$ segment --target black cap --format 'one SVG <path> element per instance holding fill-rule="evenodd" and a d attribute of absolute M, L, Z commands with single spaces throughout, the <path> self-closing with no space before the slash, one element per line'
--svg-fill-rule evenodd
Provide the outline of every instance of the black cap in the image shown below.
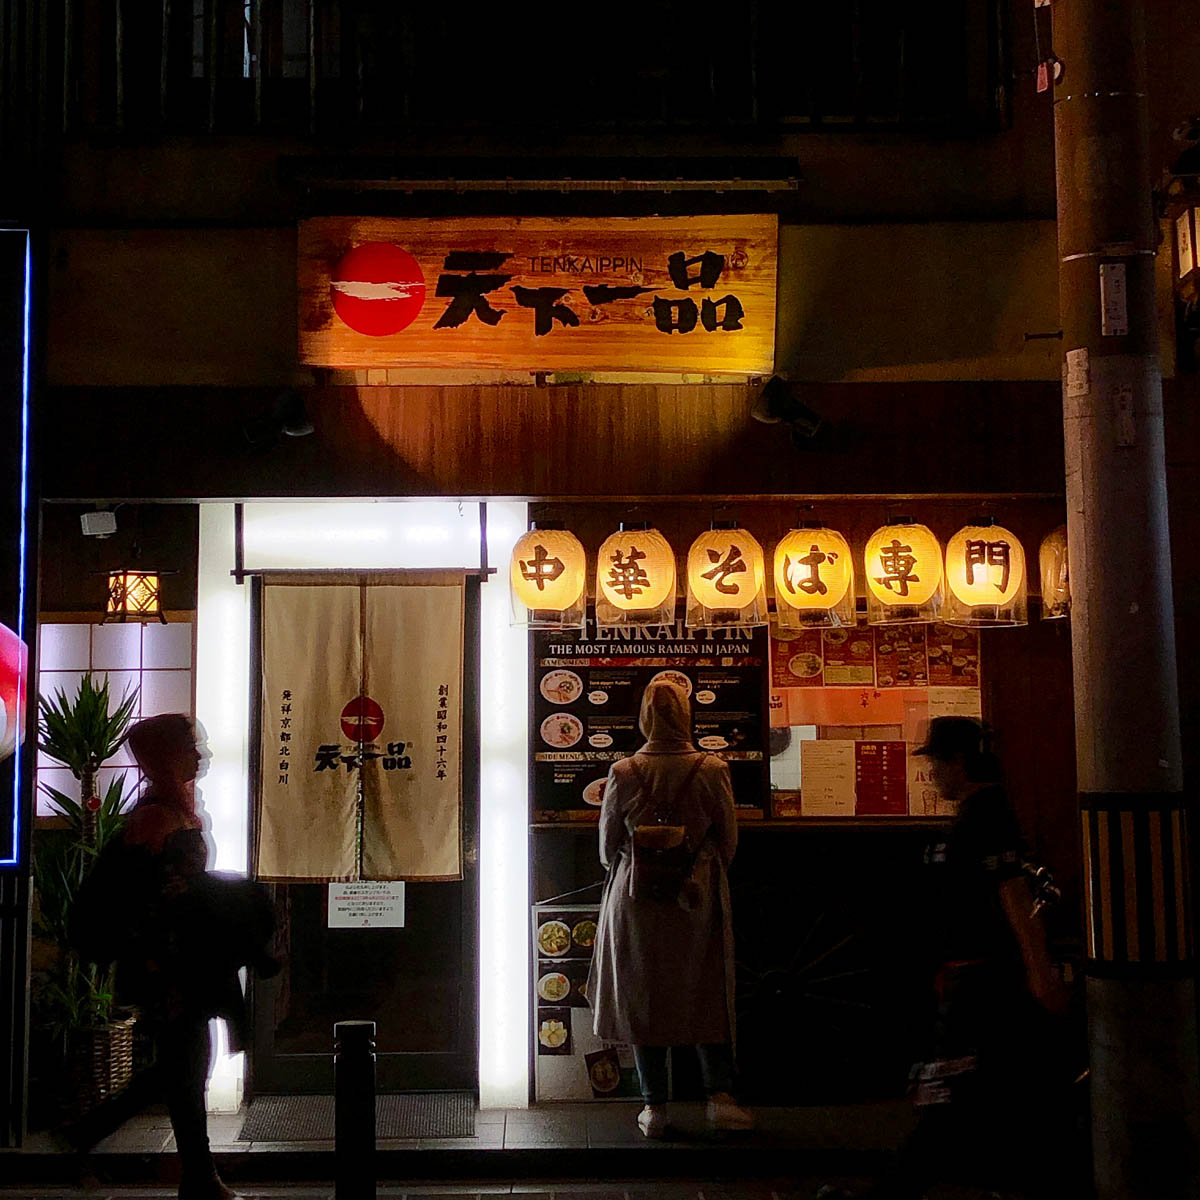
<path fill-rule="evenodd" d="M 957 716 L 934 717 L 930 722 L 925 744 L 911 753 L 915 755 L 929 756 L 941 759 L 949 759 L 962 754 L 977 754 L 980 750 L 984 735 L 984 730 L 981 722 L 973 718 Z"/>

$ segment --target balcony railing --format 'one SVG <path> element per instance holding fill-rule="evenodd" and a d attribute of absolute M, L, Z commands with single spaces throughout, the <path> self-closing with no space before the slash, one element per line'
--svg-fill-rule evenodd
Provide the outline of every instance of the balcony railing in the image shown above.
<path fill-rule="evenodd" d="M 34 211 L 55 170 L 58 140 L 153 139 L 175 135 L 313 136 L 323 146 L 383 145 L 404 137 L 407 153 L 440 154 L 443 144 L 460 156 L 508 154 L 525 143 L 539 151 L 570 135 L 601 133 L 644 139 L 691 132 L 739 153 L 779 152 L 778 135 L 790 131 L 928 132 L 940 136 L 973 135 L 1008 124 L 1005 16 L 1014 0 L 663 0 L 612 0 L 603 8 L 575 0 L 458 5 L 441 0 L 419 5 L 409 0 L 0 0 L 0 208 Z M 629 156 L 649 153 L 649 141 L 626 141 Z"/>
<path fill-rule="evenodd" d="M 62 9 L 47 30 L 60 47 L 61 127 L 65 133 L 310 133 L 343 138 L 366 134 L 674 130 L 930 130 L 957 133 L 979 132 L 1005 123 L 1004 0 L 840 0 L 825 4 L 806 0 L 617 0 L 592 8 L 577 0 L 484 5 L 416 4 L 394 0 L 59 0 Z"/>

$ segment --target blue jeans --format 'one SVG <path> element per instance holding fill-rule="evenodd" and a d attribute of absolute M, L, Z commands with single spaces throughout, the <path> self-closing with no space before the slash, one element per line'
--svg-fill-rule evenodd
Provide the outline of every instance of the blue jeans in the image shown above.
<path fill-rule="evenodd" d="M 634 1054 L 645 1104 L 658 1105 L 665 1104 L 668 1097 L 667 1046 L 634 1046 Z M 728 1043 L 696 1045 L 704 1089 L 707 1095 L 731 1091 L 733 1072 L 732 1046 Z"/>

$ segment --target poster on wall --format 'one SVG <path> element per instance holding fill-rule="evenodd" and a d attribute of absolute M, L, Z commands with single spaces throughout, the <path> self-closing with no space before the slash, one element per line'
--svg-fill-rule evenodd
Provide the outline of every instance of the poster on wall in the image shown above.
<path fill-rule="evenodd" d="M 535 1079 L 536 1101 L 630 1099 L 640 1095 L 631 1046 L 604 1041 L 593 1034 L 593 1016 L 587 1000 L 587 984 L 599 916 L 599 905 L 534 905 L 532 909 Z"/>
<path fill-rule="evenodd" d="M 26 574 L 31 535 L 37 522 L 29 513 L 29 427 L 27 355 L 30 239 L 25 229 L 0 229 L 0 451 L 0 869 L 19 865 L 27 832 L 21 822 L 33 807 L 27 796 L 22 803 L 21 782 L 29 746 L 36 738 L 26 739 L 26 713 L 28 705 L 28 652 L 24 637 L 32 626 L 31 600 L 35 579 Z"/>
<path fill-rule="evenodd" d="M 431 219 L 329 216 L 301 221 L 298 240 L 299 329 L 301 361 L 310 366 L 341 368 L 466 368 L 527 374 L 531 371 L 683 372 L 751 376 L 773 372 L 778 228 L 776 215 L 621 218 L 482 217 Z"/>
<path fill-rule="evenodd" d="M 772 627 L 769 720 L 772 727 L 770 809 L 772 818 L 945 816 L 945 806 L 935 794 L 925 760 L 912 758 L 910 750 L 922 741 L 930 718 L 952 715 L 982 719 L 979 631 L 937 623 L 870 626 L 860 622 L 853 628 L 795 633 Z"/>
<path fill-rule="evenodd" d="M 301 881 L 376 880 L 448 880 L 461 878 L 461 756 L 464 582 L 462 571 L 395 573 L 356 577 L 265 576 L 262 589 L 261 738 L 255 869 L 261 879 Z"/>
<path fill-rule="evenodd" d="M 632 754 L 645 742 L 637 726 L 641 697 L 647 684 L 662 676 L 683 685 L 691 700 L 694 744 L 723 758 L 729 766 L 739 819 L 763 818 L 766 793 L 767 735 L 768 637 L 765 627 L 688 631 L 680 621 L 676 625 L 594 629 L 586 636 L 576 631 L 533 631 L 532 638 L 530 810 L 534 822 L 598 821 L 607 774 L 613 762 Z"/>

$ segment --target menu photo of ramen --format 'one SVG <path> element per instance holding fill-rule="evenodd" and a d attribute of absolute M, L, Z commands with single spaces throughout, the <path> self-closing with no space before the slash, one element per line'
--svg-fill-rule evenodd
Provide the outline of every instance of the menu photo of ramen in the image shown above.
<path fill-rule="evenodd" d="M 660 671 L 651 678 L 650 683 L 665 682 L 670 682 L 683 689 L 690 699 L 693 692 L 693 683 L 687 674 L 679 670 L 669 669 Z"/>
<path fill-rule="evenodd" d="M 560 711 L 552 714 L 543 720 L 540 727 L 541 738 L 546 745 L 556 749 L 567 749 L 577 744 L 583 736 L 584 726 L 579 718 L 570 713 Z"/>
<path fill-rule="evenodd" d="M 541 1000 L 553 1004 L 557 1004 L 565 1001 L 571 990 L 571 980 L 561 971 L 550 969 L 547 964 L 542 964 L 543 973 L 539 976 L 536 986 L 537 994 Z"/>
<path fill-rule="evenodd" d="M 622 1071 L 617 1051 L 612 1048 L 606 1048 L 595 1052 L 583 1055 L 592 1092 L 596 1098 L 607 1098 L 619 1092 L 622 1084 Z"/>
<path fill-rule="evenodd" d="M 555 669 L 542 676 L 539 685 L 540 694 L 549 702 L 558 705 L 568 705 L 579 699 L 584 689 L 583 681 L 579 675 L 572 671 L 564 669 Z"/>
<path fill-rule="evenodd" d="M 538 965 L 536 989 L 539 1004 L 567 1005 L 577 1008 L 587 1007 L 587 993 L 590 959 L 574 959 L 565 961 L 541 960 Z"/>

